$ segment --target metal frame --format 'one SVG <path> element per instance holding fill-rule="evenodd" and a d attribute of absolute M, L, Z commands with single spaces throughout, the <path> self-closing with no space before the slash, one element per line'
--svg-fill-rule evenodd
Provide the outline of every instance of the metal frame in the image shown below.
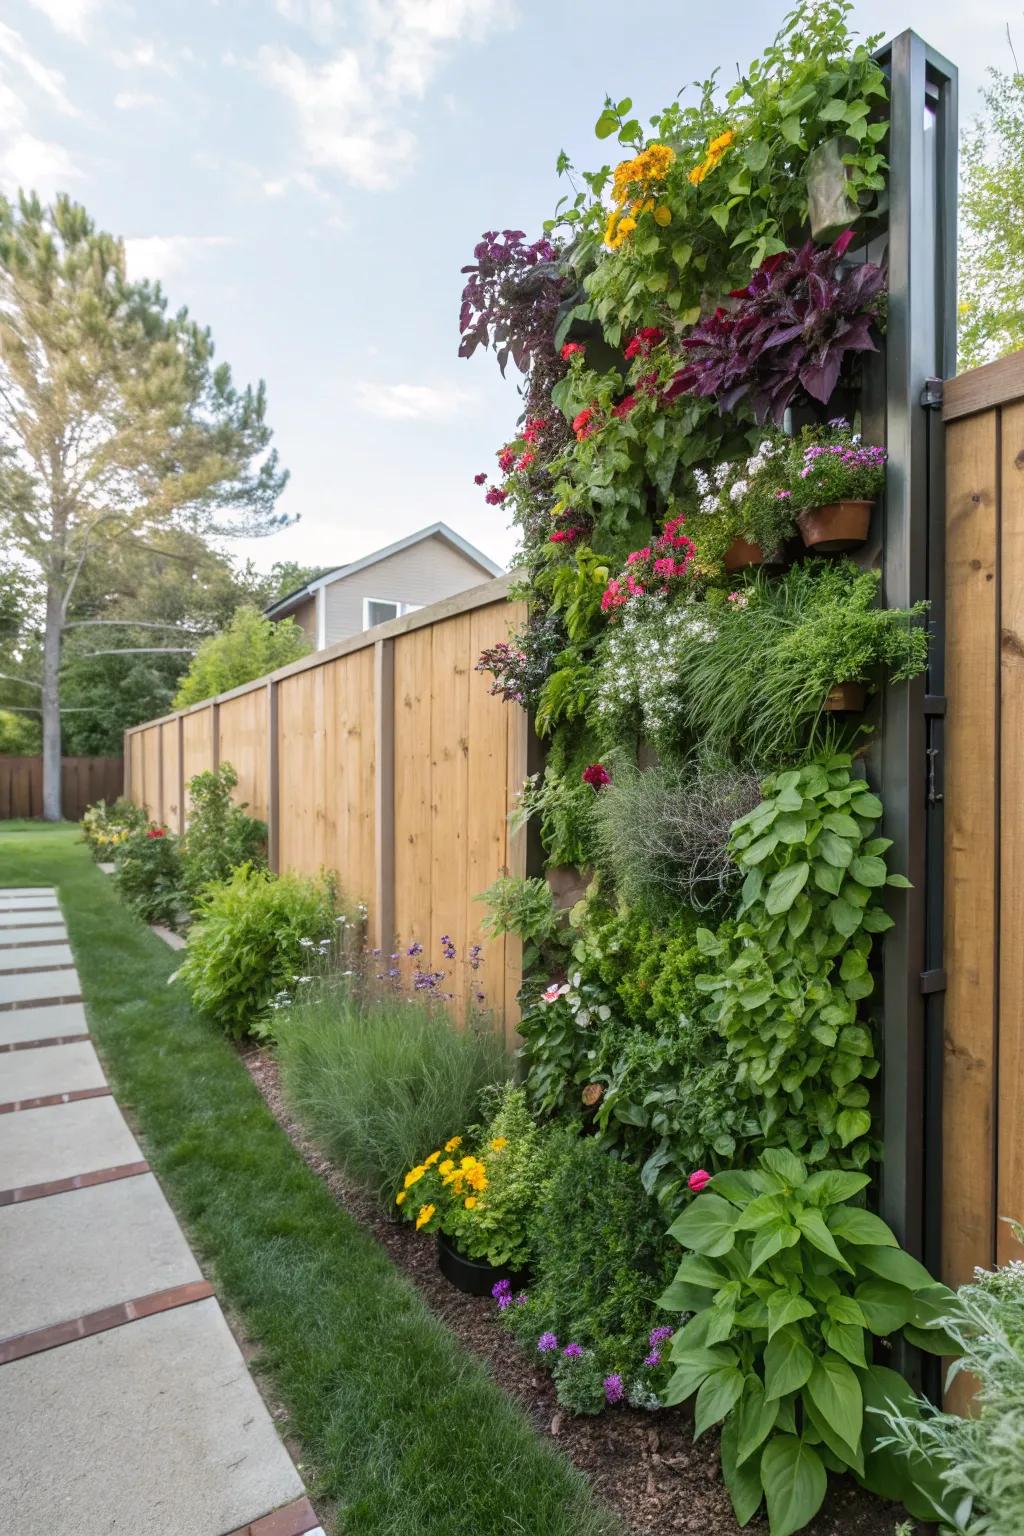
<path fill-rule="evenodd" d="M 889 456 L 882 561 L 886 604 L 900 607 L 930 601 L 930 651 L 927 675 L 886 691 L 879 764 L 886 811 L 884 831 L 893 839 L 892 864 L 910 877 L 914 887 L 891 906 L 895 922 L 884 947 L 884 997 L 882 1006 L 884 1159 L 881 1174 L 881 1211 L 907 1248 L 935 1266 L 938 1257 L 941 1168 L 943 849 L 941 770 L 944 659 L 944 466 L 940 382 L 955 371 L 956 297 L 957 70 L 911 30 L 892 39 L 878 56 L 890 79 L 890 203 L 888 227 L 889 301 L 885 364 L 885 436 Z"/>

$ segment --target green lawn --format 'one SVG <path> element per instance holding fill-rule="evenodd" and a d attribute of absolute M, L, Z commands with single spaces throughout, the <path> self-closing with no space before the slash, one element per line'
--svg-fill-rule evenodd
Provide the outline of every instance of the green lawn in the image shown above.
<path fill-rule="evenodd" d="M 618 1527 L 595 1503 L 585 1482 L 555 1449 L 536 1437 L 528 1422 L 426 1307 L 376 1243 L 340 1210 L 279 1129 L 232 1047 L 193 1013 L 180 987 L 166 985 L 177 957 L 120 904 L 107 877 L 96 869 L 73 828 L 11 823 L 0 826 L 0 885 L 57 885 L 64 906 L 91 1026 L 118 1100 L 141 1134 L 144 1148 L 214 1284 L 259 1350 L 258 1366 L 287 1410 L 312 1496 L 337 1507 L 337 1532 L 395 1536 L 605 1536 Z"/>

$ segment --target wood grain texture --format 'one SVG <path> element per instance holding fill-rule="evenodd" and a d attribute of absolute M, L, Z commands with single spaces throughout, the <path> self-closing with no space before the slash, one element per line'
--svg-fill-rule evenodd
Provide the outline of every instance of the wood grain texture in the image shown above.
<path fill-rule="evenodd" d="M 238 776 L 238 785 L 234 793 L 235 800 L 248 806 L 250 814 L 263 820 L 267 818 L 267 776 L 268 764 L 267 741 L 267 694 L 265 688 L 243 694 L 219 705 L 218 716 L 219 742 L 219 762 L 231 764 Z"/>
<path fill-rule="evenodd" d="M 977 1264 L 991 1264 L 994 1257 L 994 1117 L 996 925 L 997 662 L 996 561 L 997 507 L 997 421 L 993 412 L 952 423 L 947 430 L 946 543 L 946 666 L 947 696 L 945 803 L 945 956 L 949 981 L 946 999 L 943 1108 L 943 1279 L 952 1286 L 966 1281 Z"/>
<path fill-rule="evenodd" d="M 212 710 L 208 706 L 184 716 L 182 732 L 183 773 L 185 788 L 185 824 L 187 828 L 189 811 L 188 784 L 196 774 L 212 770 L 214 763 L 212 728 L 213 722 Z"/>
<path fill-rule="evenodd" d="M 418 629 L 395 640 L 395 886 L 394 905 L 397 946 L 405 947 L 419 941 L 430 954 L 434 948 L 431 890 L 434 825 L 431 794 L 431 713 L 432 637 L 430 629 Z"/>
<path fill-rule="evenodd" d="M 142 743 L 142 762 L 143 804 L 154 821 L 162 820 L 161 799 L 161 727 L 152 727 L 143 734 Z"/>
<path fill-rule="evenodd" d="M 945 381 L 943 396 L 943 419 L 948 423 L 971 414 L 989 410 L 1024 399 L 1024 352 L 1018 352 Z"/>
<path fill-rule="evenodd" d="M 160 820 L 174 832 L 181 833 L 180 765 L 179 760 L 179 730 L 176 720 L 156 727 L 160 740 L 161 778 L 161 791 Z"/>

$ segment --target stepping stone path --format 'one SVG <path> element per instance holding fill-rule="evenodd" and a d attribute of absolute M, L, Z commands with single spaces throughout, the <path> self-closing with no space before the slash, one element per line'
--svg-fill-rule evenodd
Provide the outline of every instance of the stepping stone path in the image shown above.
<path fill-rule="evenodd" d="M 3 1530 L 25 1536 L 324 1536 L 302 1484 L 218 1305 L 158 1184 L 113 1097 L 89 1035 L 77 972 L 55 890 L 45 888 L 0 889 L 0 1502 Z"/>

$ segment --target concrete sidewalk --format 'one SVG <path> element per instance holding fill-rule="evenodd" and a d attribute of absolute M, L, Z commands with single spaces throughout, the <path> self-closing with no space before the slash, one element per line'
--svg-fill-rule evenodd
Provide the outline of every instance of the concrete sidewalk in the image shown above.
<path fill-rule="evenodd" d="M 91 1041 L 67 934 L 54 890 L 0 890 L 0 1500 L 4 1530 L 31 1536 L 323 1536 L 302 1484 L 209 1286 L 114 1099 Z"/>

